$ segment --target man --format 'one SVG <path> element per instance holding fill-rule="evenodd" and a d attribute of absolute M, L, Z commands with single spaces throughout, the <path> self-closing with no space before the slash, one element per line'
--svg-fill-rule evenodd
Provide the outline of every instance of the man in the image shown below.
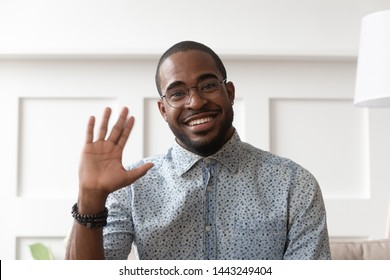
<path fill-rule="evenodd" d="M 67 259 L 126 259 L 134 241 L 140 259 L 330 259 L 330 254 L 325 209 L 320 189 L 315 179 L 308 171 L 291 161 L 261 150 L 241 141 L 232 124 L 235 89 L 233 83 L 227 80 L 226 70 L 219 57 L 208 47 L 192 41 L 184 41 L 173 46 L 162 55 L 156 73 L 156 84 L 161 98 L 158 102 L 159 110 L 177 139 L 167 154 L 145 159 L 125 170 L 121 163 L 122 152 L 131 130 L 134 121 L 133 117 L 127 118 L 128 110 L 124 108 L 111 132 L 106 138 L 110 109 L 106 109 L 97 139 L 93 142 L 94 117 L 89 120 L 85 147 L 82 156 L 79 173 L 80 181 L 78 202 L 73 208 L 72 213 L 75 220 L 67 251 Z"/>

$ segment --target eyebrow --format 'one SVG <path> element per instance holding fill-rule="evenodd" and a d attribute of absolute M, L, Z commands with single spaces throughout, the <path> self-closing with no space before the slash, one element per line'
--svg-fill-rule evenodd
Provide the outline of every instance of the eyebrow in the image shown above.
<path fill-rule="evenodd" d="M 217 75 L 213 73 L 207 73 L 200 75 L 197 79 L 197 83 L 201 82 L 202 81 L 210 78 L 214 78 L 219 79 Z M 169 85 L 166 90 L 167 91 L 173 88 L 180 86 L 184 86 L 186 84 L 182 81 L 175 81 L 170 84 Z"/>

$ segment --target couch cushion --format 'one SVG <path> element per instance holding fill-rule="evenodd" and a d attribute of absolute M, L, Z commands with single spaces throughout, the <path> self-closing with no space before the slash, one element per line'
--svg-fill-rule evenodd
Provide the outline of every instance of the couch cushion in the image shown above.
<path fill-rule="evenodd" d="M 359 241 L 331 241 L 330 244 L 332 256 L 332 259 L 337 260 L 381 260 L 385 259 L 390 260 L 390 239 L 383 239 L 381 240 Z"/>

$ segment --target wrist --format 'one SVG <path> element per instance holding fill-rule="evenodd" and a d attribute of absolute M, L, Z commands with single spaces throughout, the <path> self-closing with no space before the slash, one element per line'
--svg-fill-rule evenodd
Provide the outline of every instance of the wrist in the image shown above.
<path fill-rule="evenodd" d="M 105 209 L 105 205 L 108 194 L 103 193 L 98 191 L 86 191 L 80 190 L 79 192 L 77 204 L 78 212 L 82 214 L 91 214 L 100 213 Z"/>

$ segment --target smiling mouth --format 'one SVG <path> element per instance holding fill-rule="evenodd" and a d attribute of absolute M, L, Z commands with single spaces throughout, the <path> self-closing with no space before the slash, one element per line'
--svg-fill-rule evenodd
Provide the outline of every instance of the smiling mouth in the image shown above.
<path fill-rule="evenodd" d="M 203 124 L 210 122 L 213 118 L 211 117 L 207 117 L 205 118 L 197 119 L 193 120 L 188 123 L 189 126 L 195 126 Z"/>

